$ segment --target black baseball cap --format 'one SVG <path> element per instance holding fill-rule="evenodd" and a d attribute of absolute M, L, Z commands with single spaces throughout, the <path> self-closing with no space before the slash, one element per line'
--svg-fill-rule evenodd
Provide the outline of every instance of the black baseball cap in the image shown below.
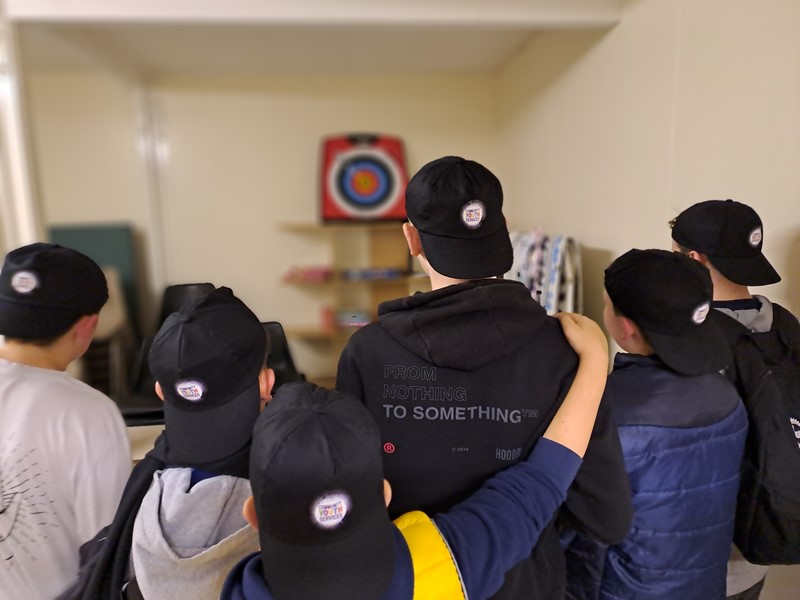
<path fill-rule="evenodd" d="M 50 243 L 34 243 L 15 249 L 7 254 L 0 272 L 0 333 L 10 338 L 25 340 L 42 340 L 54 338 L 64 333 L 82 316 L 98 313 L 109 299 L 106 279 L 100 267 L 90 258 L 75 250 Z"/>
<path fill-rule="evenodd" d="M 672 239 L 683 247 L 705 254 L 716 269 L 729 280 L 740 285 L 755 286 L 772 284 L 780 281 L 781 277 L 764 256 L 762 252 L 763 238 L 763 224 L 755 210 L 744 204 L 729 199 L 727 200 L 711 200 L 698 203 L 686 209 L 674 219 L 672 229 Z"/>
<path fill-rule="evenodd" d="M 406 211 L 410 221 L 418 231 L 425 256 L 435 270 L 445 276 L 458 279 L 475 279 L 502 275 L 510 269 L 513 261 L 513 251 L 503 211 L 503 190 L 497 177 L 479 163 L 456 156 L 447 156 L 425 164 L 410 180 L 406 189 Z"/>
<path fill-rule="evenodd" d="M 266 581 L 276 598 L 301 598 L 305 600 L 350 600 L 354 598 L 380 598 L 388 587 L 394 568 L 394 527 L 389 518 L 383 495 L 382 443 L 378 428 L 371 415 L 361 402 L 343 393 L 327 390 L 306 382 L 285 384 L 279 389 L 256 422 L 251 453 L 250 478 L 258 519 L 262 562 Z"/>
<path fill-rule="evenodd" d="M 225 459 L 244 447 L 251 441 L 252 429 L 260 410 L 259 373 L 264 366 L 267 349 L 266 333 L 256 315 L 225 286 L 182 305 L 180 310 L 168 316 L 154 338 L 149 355 L 149 365 L 153 376 L 160 383 L 164 396 L 165 428 L 171 451 L 176 461 L 189 464 L 200 464 Z"/>
<path fill-rule="evenodd" d="M 713 293 L 713 287 L 708 269 L 700 263 L 680 253 L 654 249 L 648 250 L 633 249 L 616 259 L 605 271 L 605 289 L 614 306 L 641 328 L 655 352 L 664 363 L 676 372 L 686 375 L 700 375 L 722 370 L 732 361 L 730 348 L 723 334 L 709 317 Z"/>

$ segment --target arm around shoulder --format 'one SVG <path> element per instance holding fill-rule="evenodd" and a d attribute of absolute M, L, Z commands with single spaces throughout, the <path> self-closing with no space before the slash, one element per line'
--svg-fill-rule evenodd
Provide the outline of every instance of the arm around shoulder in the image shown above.
<path fill-rule="evenodd" d="M 567 313 L 559 313 L 557 317 L 570 344 L 578 355 L 580 360 L 578 369 L 572 384 L 562 404 L 544 434 L 544 438 L 563 445 L 582 457 L 587 448 L 605 386 L 608 370 L 608 342 L 596 322 L 582 315 Z"/>
<path fill-rule="evenodd" d="M 579 315 L 559 315 L 565 334 L 580 358 L 580 365 L 572 385 L 553 421 L 526 461 L 513 466 L 491 478 L 472 496 L 435 520 L 447 542 L 459 566 L 469 597 L 484 598 L 500 588 L 506 571 L 529 554 L 565 497 L 568 488 L 578 470 L 590 436 L 607 375 L 608 351 L 605 337 L 594 322 Z"/>

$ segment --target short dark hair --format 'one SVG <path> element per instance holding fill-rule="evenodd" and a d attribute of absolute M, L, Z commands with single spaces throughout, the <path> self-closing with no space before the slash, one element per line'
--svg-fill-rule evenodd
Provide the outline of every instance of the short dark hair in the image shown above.
<path fill-rule="evenodd" d="M 609 297 L 615 316 L 629 319 L 639 327 L 639 331 L 644 341 L 652 346 L 646 335 L 645 331 L 637 324 L 635 320 L 623 313 L 613 301 Z"/>
<path fill-rule="evenodd" d="M 22 344 L 27 344 L 43 348 L 46 348 L 52 345 L 65 334 L 82 318 L 86 316 L 90 316 L 100 314 L 97 312 L 93 313 L 89 313 L 80 316 L 68 326 L 57 333 L 51 336 L 44 338 L 31 338 L 18 336 L 5 336 L 6 341 Z"/>
<path fill-rule="evenodd" d="M 9 337 L 5 337 L 5 341 L 21 344 L 26 344 L 35 346 L 43 348 L 46 348 L 52 345 L 62 336 L 64 332 L 54 337 L 45 339 L 25 339 Z"/>

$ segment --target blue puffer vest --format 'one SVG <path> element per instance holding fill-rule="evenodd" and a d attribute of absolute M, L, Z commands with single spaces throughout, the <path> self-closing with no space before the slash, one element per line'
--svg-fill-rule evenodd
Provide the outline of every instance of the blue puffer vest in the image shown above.
<path fill-rule="evenodd" d="M 620 544 L 606 548 L 595 546 L 593 552 L 581 547 L 582 560 L 594 560 L 596 569 L 588 569 L 569 585 L 575 598 L 615 599 L 644 600 L 673 598 L 683 600 L 713 600 L 725 598 L 726 565 L 731 549 L 740 464 L 747 430 L 747 415 L 735 389 L 720 373 L 686 378 L 668 369 L 657 358 L 621 354 L 616 357 L 614 371 L 608 381 L 604 401 L 610 402 L 617 422 L 633 496 L 634 522 L 627 538 Z M 602 582 L 593 579 L 590 572 L 602 573 Z"/>

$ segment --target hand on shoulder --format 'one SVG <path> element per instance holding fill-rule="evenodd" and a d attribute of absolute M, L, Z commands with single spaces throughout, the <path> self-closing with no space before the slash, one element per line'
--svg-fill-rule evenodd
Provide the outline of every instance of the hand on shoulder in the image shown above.
<path fill-rule="evenodd" d="M 584 315 L 573 313 L 557 313 L 555 316 L 559 322 L 566 338 L 573 349 L 583 361 L 589 359 L 603 362 L 607 367 L 609 358 L 608 340 L 597 323 Z"/>

